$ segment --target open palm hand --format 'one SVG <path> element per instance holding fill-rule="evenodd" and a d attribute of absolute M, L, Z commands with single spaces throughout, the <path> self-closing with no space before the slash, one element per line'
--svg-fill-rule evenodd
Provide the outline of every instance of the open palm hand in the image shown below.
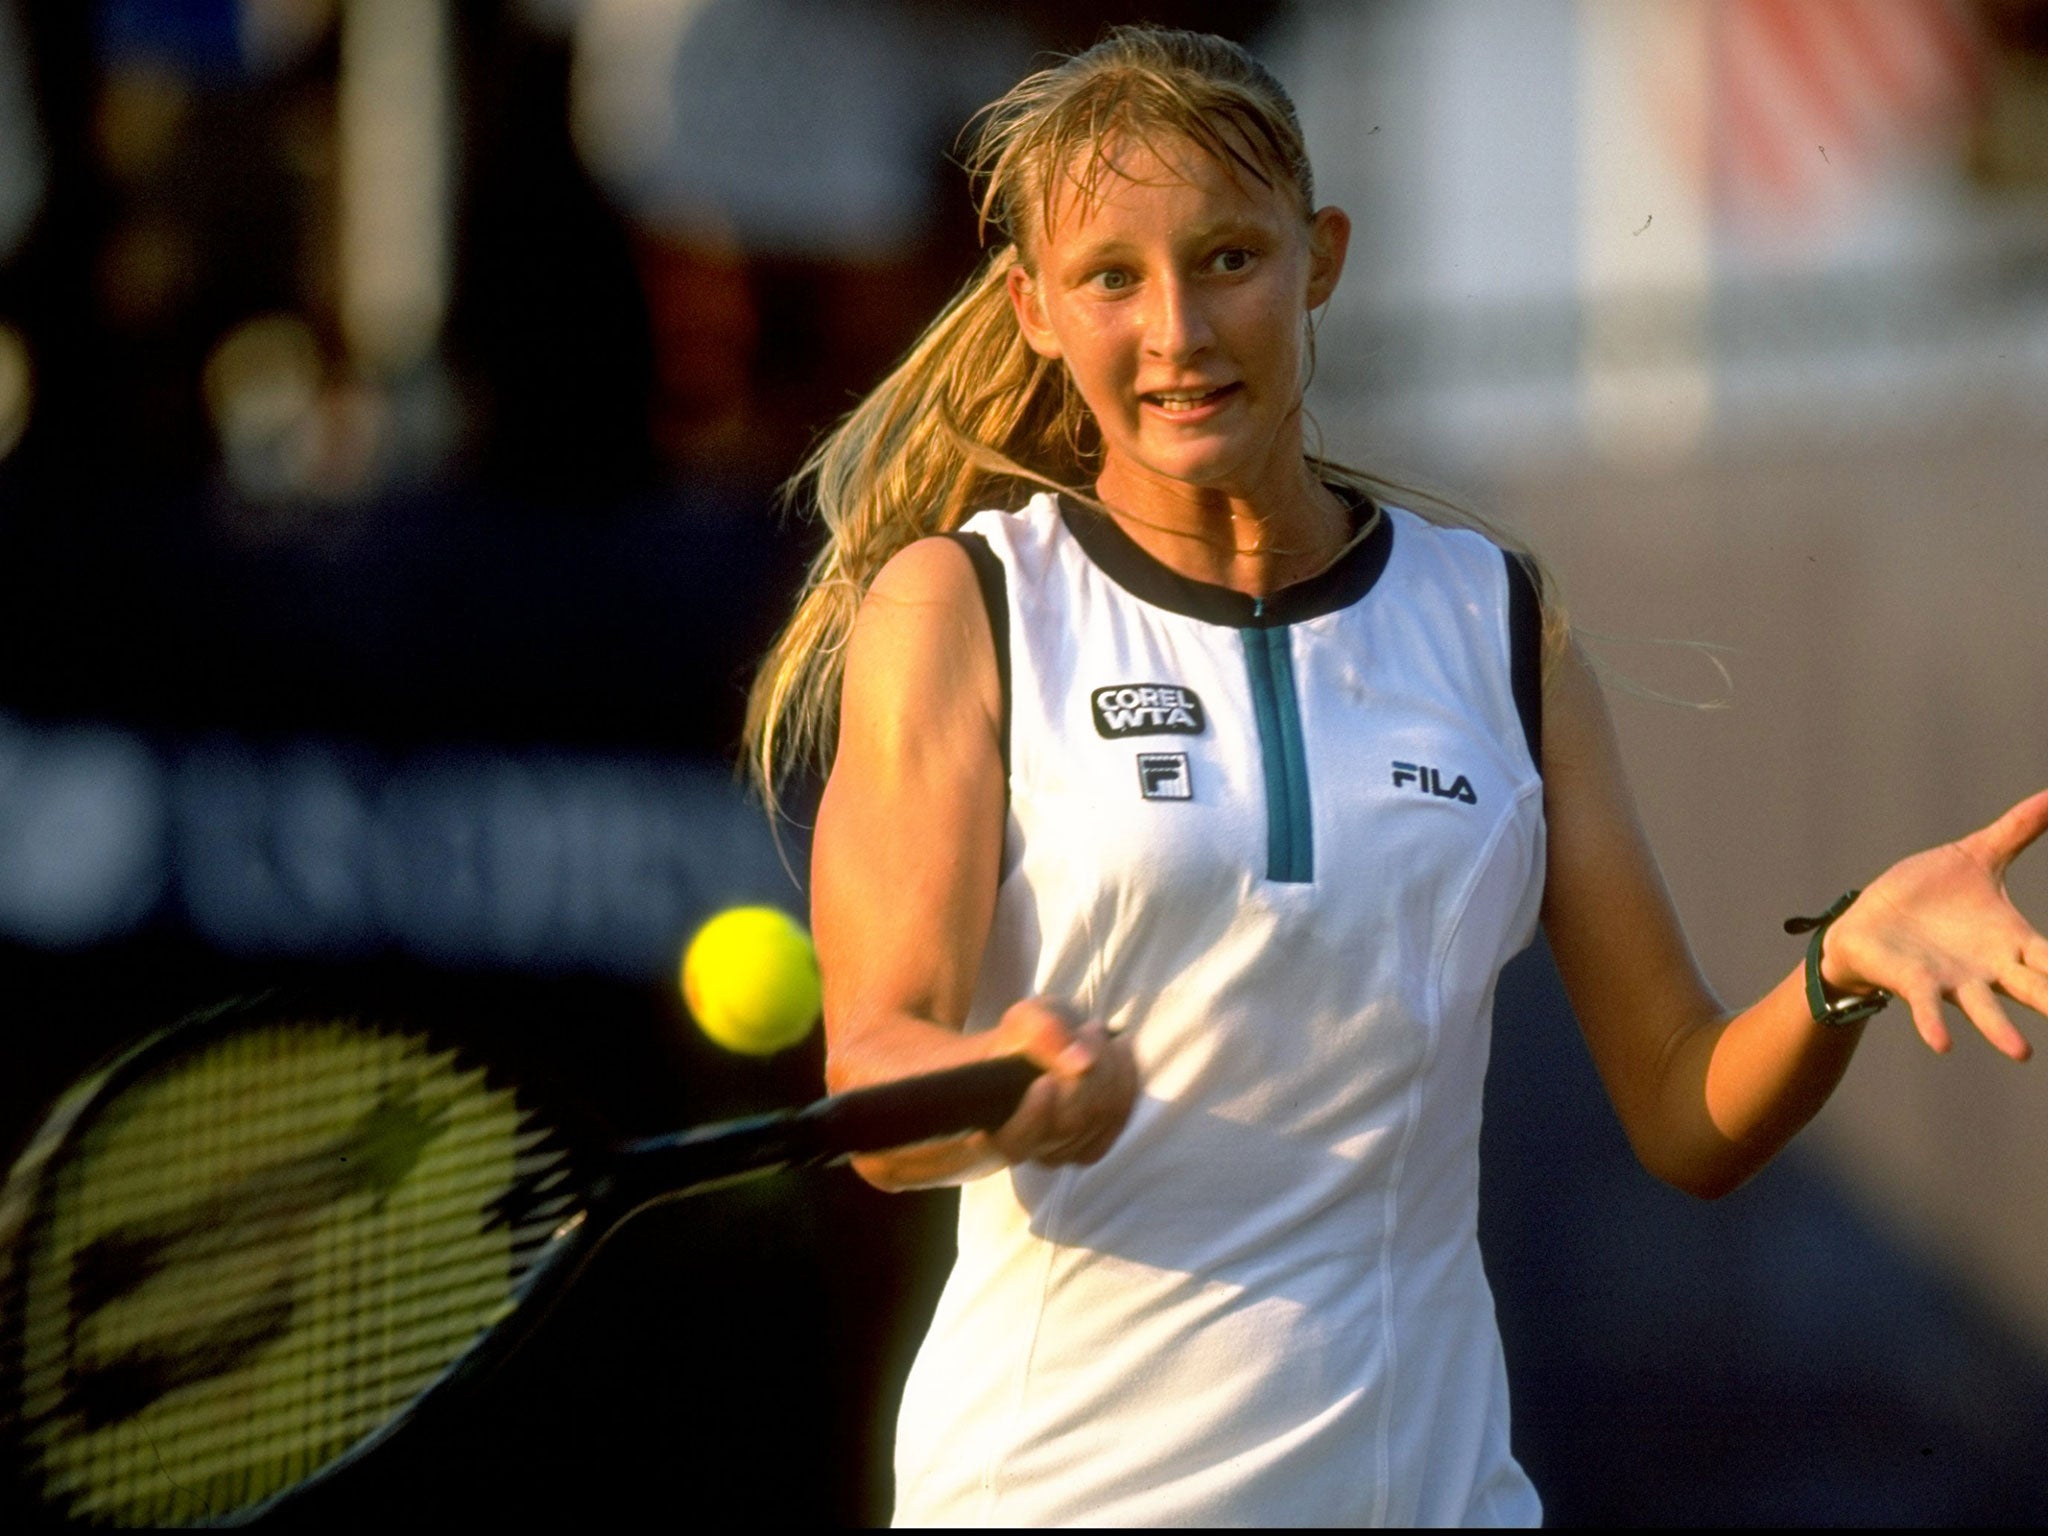
<path fill-rule="evenodd" d="M 2048 790 L 2022 801 L 1992 823 L 1962 838 L 1901 860 L 1876 879 L 1828 931 L 1822 961 L 1822 977 L 1829 985 L 1849 992 L 1889 991 L 1908 1003 L 1918 1032 L 1932 1050 L 1945 1053 L 1952 1044 L 1941 1003 L 1954 1002 L 1993 1046 L 2014 1060 L 2026 1060 L 2032 1049 L 1999 1000 L 2002 995 L 2048 1015 L 2048 941 L 2017 911 L 2006 893 L 2005 873 L 2015 858 L 2048 829 Z"/>

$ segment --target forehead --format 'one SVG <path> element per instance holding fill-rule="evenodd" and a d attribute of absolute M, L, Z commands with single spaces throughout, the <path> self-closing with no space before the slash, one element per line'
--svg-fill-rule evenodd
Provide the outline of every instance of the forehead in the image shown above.
<path fill-rule="evenodd" d="M 1121 134 L 1077 152 L 1045 192 L 1041 241 L 1052 247 L 1109 236 L 1170 233 L 1174 228 L 1237 221 L 1283 221 L 1300 216 L 1299 199 L 1276 179 L 1263 182 L 1244 166 L 1223 161 L 1205 147 L 1178 135 L 1144 136 Z"/>

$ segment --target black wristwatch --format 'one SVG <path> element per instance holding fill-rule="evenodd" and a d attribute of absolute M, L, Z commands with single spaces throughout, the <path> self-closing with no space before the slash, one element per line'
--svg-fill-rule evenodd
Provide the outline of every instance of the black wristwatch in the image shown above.
<path fill-rule="evenodd" d="M 1804 968 L 1805 991 L 1811 1016 L 1818 1025 L 1838 1026 L 1861 1022 L 1883 1010 L 1892 999 L 1892 994 L 1882 989 L 1866 994 L 1842 994 L 1831 999 L 1821 973 L 1822 948 L 1827 929 L 1861 894 L 1860 888 L 1848 891 L 1818 917 L 1795 917 L 1786 919 L 1783 926 L 1788 933 L 1810 932 Z"/>

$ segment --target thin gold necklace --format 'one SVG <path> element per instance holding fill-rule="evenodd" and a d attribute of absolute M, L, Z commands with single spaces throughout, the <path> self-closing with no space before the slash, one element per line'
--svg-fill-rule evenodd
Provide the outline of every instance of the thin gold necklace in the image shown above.
<path fill-rule="evenodd" d="M 1376 501 L 1371 503 L 1371 512 L 1352 536 L 1341 544 L 1331 556 L 1305 575 L 1296 579 L 1296 583 L 1311 580 L 1325 573 L 1366 540 L 1377 528 L 1384 515 L 1382 507 Z"/>
<path fill-rule="evenodd" d="M 1113 509 L 1099 499 L 1087 498 L 1114 522 L 1127 521 L 1156 531 L 1202 543 L 1209 547 L 1230 552 L 1234 557 L 1250 554 L 1262 554 L 1289 558 L 1312 554 L 1311 550 L 1267 546 L 1255 543 L 1248 548 L 1239 546 L 1233 541 L 1223 541 L 1200 531 L 1160 524 L 1124 511 Z M 1383 516 L 1383 509 L 1373 501 L 1370 514 L 1356 530 L 1311 571 L 1285 584 L 1291 585 L 1320 576 L 1357 547 L 1374 532 Z M 1237 514 L 1232 513 L 1232 521 L 1244 521 Z"/>

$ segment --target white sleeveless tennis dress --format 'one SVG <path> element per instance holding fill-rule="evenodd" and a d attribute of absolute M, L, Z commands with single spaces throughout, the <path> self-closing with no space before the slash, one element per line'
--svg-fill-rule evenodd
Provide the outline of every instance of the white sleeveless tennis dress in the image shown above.
<path fill-rule="evenodd" d="M 1493 544 L 1395 509 L 1330 571 L 1262 602 L 1168 572 L 1101 515 L 1041 496 L 1016 513 L 979 513 L 965 527 L 1004 668 L 1010 806 L 997 908 L 969 1028 L 986 1028 L 1017 998 L 1048 993 L 1124 1029 L 1136 1050 L 1141 1097 L 1108 1156 L 1090 1168 L 1017 1167 L 963 1189 L 957 1261 L 907 1385 L 896 1451 L 899 1525 L 1537 1523 L 1539 1499 L 1512 1455 L 1501 1345 L 1476 1243 L 1477 1155 L 1493 990 L 1501 966 L 1534 935 L 1544 870 L 1534 589 Z"/>

